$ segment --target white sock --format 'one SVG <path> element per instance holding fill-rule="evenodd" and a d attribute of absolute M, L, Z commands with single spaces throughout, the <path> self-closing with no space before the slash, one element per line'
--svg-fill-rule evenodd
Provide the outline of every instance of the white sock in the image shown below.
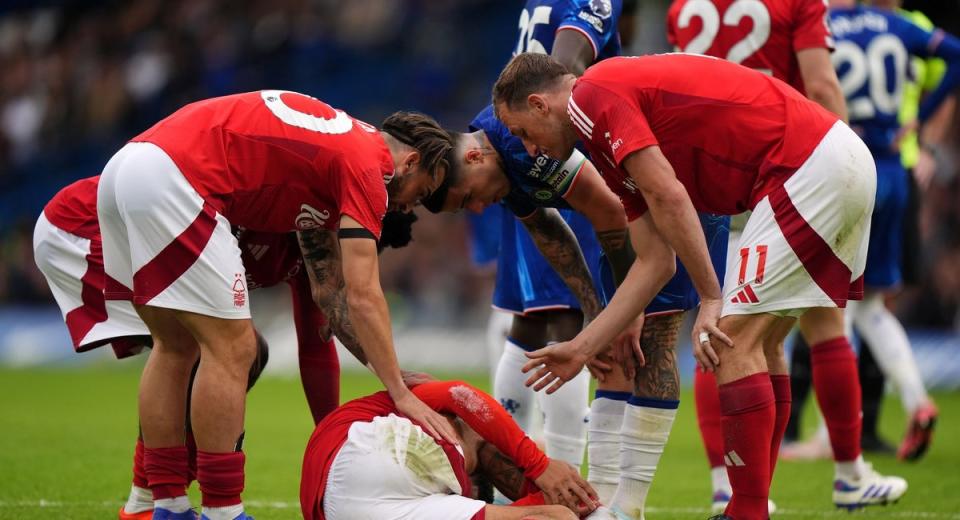
<path fill-rule="evenodd" d="M 162 508 L 174 513 L 182 513 L 192 508 L 189 499 L 186 495 L 179 496 L 179 497 L 155 500 L 154 505 L 155 508 Z"/>
<path fill-rule="evenodd" d="M 527 360 L 523 349 L 507 339 L 505 343 L 503 352 L 498 364 L 493 387 L 493 395 L 511 415 L 517 423 L 527 434 L 531 436 L 532 421 L 536 398 L 535 392 L 524 385 L 526 375 L 520 370 Z"/>
<path fill-rule="evenodd" d="M 665 409 L 637 405 L 629 401 L 625 409 L 621 433 L 621 474 L 618 487 L 610 505 L 635 520 L 642 518 L 647 495 L 677 412 L 676 408 Z"/>
<path fill-rule="evenodd" d="M 136 485 L 132 485 L 128 499 L 124 506 L 124 511 L 131 514 L 148 511 L 154 508 L 154 502 L 151 490 L 146 488 L 137 487 Z"/>
<path fill-rule="evenodd" d="M 244 509 L 242 503 L 236 505 L 221 507 L 204 507 L 202 513 L 204 516 L 210 520 L 232 520 L 244 512 Z"/>
<path fill-rule="evenodd" d="M 486 342 L 489 364 L 488 364 L 491 388 L 496 378 L 496 374 L 498 365 L 503 352 L 503 346 L 510 329 L 512 323 L 513 315 L 509 313 L 493 309 L 487 323 L 486 336 Z"/>
<path fill-rule="evenodd" d="M 600 503 L 609 504 L 617 488 L 620 475 L 620 431 L 622 426 L 626 399 L 604 397 L 602 393 L 591 402 L 588 424 L 588 481 L 597 492 Z M 626 392 L 610 392 L 610 394 L 625 394 L 629 396 Z"/>
<path fill-rule="evenodd" d="M 838 479 L 843 479 L 848 481 L 853 480 L 858 480 L 866 473 L 867 467 L 862 455 L 859 455 L 855 460 L 847 462 L 835 462 L 835 477 Z"/>
<path fill-rule="evenodd" d="M 712 467 L 710 471 L 711 475 L 711 480 L 713 493 L 723 492 L 728 495 L 732 495 L 732 487 L 730 483 L 728 474 L 725 466 L 721 466 L 719 467 Z"/>
<path fill-rule="evenodd" d="M 584 370 L 553 394 L 537 393 L 538 403 L 544 417 L 544 438 L 548 457 L 564 461 L 579 469 L 583 462 L 586 447 L 587 421 L 589 412 L 588 399 L 590 380 L 589 373 Z"/>
<path fill-rule="evenodd" d="M 899 390 L 904 407 L 908 413 L 913 413 L 921 405 L 929 401 L 929 397 L 923 384 L 908 338 L 902 325 L 884 304 L 882 294 L 870 294 L 857 308 L 854 320 L 857 331 L 870 347 L 878 365 Z"/>

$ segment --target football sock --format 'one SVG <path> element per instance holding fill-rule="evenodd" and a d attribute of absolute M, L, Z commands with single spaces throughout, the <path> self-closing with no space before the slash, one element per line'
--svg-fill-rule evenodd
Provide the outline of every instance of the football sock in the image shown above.
<path fill-rule="evenodd" d="M 133 484 L 128 499 L 123 508 L 124 512 L 131 514 L 148 511 L 154 509 L 154 502 L 152 493 L 150 489 L 143 487 L 139 487 Z"/>
<path fill-rule="evenodd" d="M 813 382 L 818 403 L 826 424 L 835 462 L 854 461 L 860 454 L 861 418 L 861 409 L 859 381 L 855 356 L 847 338 L 842 336 L 811 346 L 811 359 L 813 375 Z"/>
<path fill-rule="evenodd" d="M 149 486 L 144 461 L 144 447 L 142 439 L 138 437 L 135 447 L 133 466 L 133 480 L 130 493 L 127 501 L 124 506 L 124 511 L 128 513 L 137 513 L 147 511 L 153 508 L 153 498 Z"/>
<path fill-rule="evenodd" d="M 635 520 L 643 518 L 645 501 L 657 467 L 676 415 L 679 401 L 636 397 L 632 396 L 628 401 L 624 411 L 621 433 L 620 466 L 620 477 L 617 489 L 610 505 Z"/>
<path fill-rule="evenodd" d="M 155 499 L 154 506 L 156 508 L 161 508 L 174 513 L 183 513 L 192 508 L 189 499 L 185 494 L 174 498 Z"/>
<path fill-rule="evenodd" d="M 233 520 L 245 511 L 242 504 L 237 504 L 232 506 L 216 507 L 208 507 L 204 506 L 202 513 L 204 518 L 208 520 Z"/>
<path fill-rule="evenodd" d="M 319 423 L 324 417 L 335 409 L 339 404 L 340 366 L 334 341 L 330 340 L 305 343 L 301 340 L 299 347 L 299 366 L 303 390 L 315 424 Z"/>
<path fill-rule="evenodd" d="M 725 461 L 732 490 L 732 497 L 725 513 L 737 520 L 768 519 L 767 501 L 769 492 L 770 448 L 776 417 L 775 401 L 771 381 L 768 372 L 761 372 L 719 386 L 719 397 L 721 408 L 725 450 Z"/>
<path fill-rule="evenodd" d="M 528 435 L 532 434 L 534 408 L 536 401 L 535 393 L 523 384 L 526 377 L 521 371 L 522 367 L 529 360 L 524 356 L 525 349 L 520 346 L 508 337 L 504 345 L 504 350 L 498 364 L 493 387 L 493 395 L 511 415 L 517 423 Z"/>
<path fill-rule="evenodd" d="M 591 404 L 588 425 L 589 441 L 587 445 L 588 457 L 588 480 L 597 492 L 601 504 L 609 504 L 617 488 L 620 474 L 620 432 L 627 400 L 631 397 L 631 392 L 623 392 L 596 390 L 594 399 Z"/>
<path fill-rule="evenodd" d="M 587 424 L 589 411 L 588 400 L 590 377 L 587 371 L 582 372 L 569 381 L 553 394 L 537 392 L 537 401 L 544 417 L 543 428 L 546 447 L 545 451 L 548 457 L 564 461 L 579 469 L 583 462 L 586 446 Z"/>
<path fill-rule="evenodd" d="M 854 460 L 845 462 L 835 462 L 835 477 L 849 481 L 852 480 L 859 480 L 866 472 L 867 467 L 862 455 L 858 455 Z"/>
<path fill-rule="evenodd" d="M 491 388 L 496 378 L 496 373 L 503 351 L 504 343 L 508 335 L 513 319 L 513 315 L 507 312 L 492 310 L 488 321 L 485 335 L 488 358 L 488 363 L 490 382 Z"/>
<path fill-rule="evenodd" d="M 773 480 L 780 447 L 791 411 L 791 395 L 790 376 L 785 374 L 770 375 L 775 403 L 775 419 L 773 435 L 771 442 L 770 459 L 770 468 L 769 473 L 771 481 Z"/>
<path fill-rule="evenodd" d="M 142 439 L 138 437 L 135 447 L 133 466 L 133 486 L 141 488 L 147 488 L 149 487 L 144 460 L 144 447 Z"/>
<path fill-rule="evenodd" d="M 199 450 L 197 454 L 198 470 L 198 481 L 202 495 L 202 503 L 205 514 L 210 509 L 241 505 L 241 494 L 244 487 L 244 470 L 245 454 L 240 451 L 228 453 L 212 453 Z M 208 515 L 211 520 L 215 520 L 213 516 Z M 238 513 L 228 518 L 233 519 Z"/>
<path fill-rule="evenodd" d="M 732 489 L 725 464 L 718 467 L 711 467 L 710 471 L 711 475 L 711 482 L 713 493 L 723 492 L 727 494 L 732 494 Z"/>
<path fill-rule="evenodd" d="M 186 486 L 188 482 L 188 455 L 186 446 L 163 448 L 144 448 L 144 464 L 149 484 L 154 500 L 173 499 L 186 495 Z"/>
<path fill-rule="evenodd" d="M 724 441 L 721 423 L 721 413 L 719 397 L 715 374 L 697 367 L 695 371 L 694 386 L 694 393 L 697 419 L 706 454 L 711 468 L 722 468 L 725 474 L 724 455 Z"/>
<path fill-rule="evenodd" d="M 899 389 L 902 402 L 908 414 L 913 412 L 921 405 L 929 401 L 929 397 L 922 381 L 908 338 L 902 325 L 885 305 L 881 294 L 873 294 L 857 306 L 853 319 L 857 331 L 872 350 L 873 357 L 879 365 L 887 377 Z"/>

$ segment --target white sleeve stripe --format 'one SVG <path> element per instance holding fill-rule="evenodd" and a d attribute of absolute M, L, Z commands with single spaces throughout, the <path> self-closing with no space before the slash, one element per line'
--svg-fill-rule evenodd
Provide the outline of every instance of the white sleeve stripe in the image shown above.
<path fill-rule="evenodd" d="M 569 99 L 568 107 L 579 116 L 586 125 L 592 130 L 594 126 L 594 122 L 584 113 L 576 103 L 572 95 Z"/>
<path fill-rule="evenodd" d="M 560 27 L 556 30 L 555 34 L 560 32 L 562 30 L 574 30 L 580 32 L 586 38 L 590 45 L 593 51 L 593 62 L 597 59 L 599 55 L 599 50 L 596 45 L 593 39 L 588 32 L 581 28 L 573 25 L 565 25 Z"/>
<path fill-rule="evenodd" d="M 568 115 L 570 116 L 571 120 L 580 132 L 589 139 L 592 139 L 592 130 L 585 126 L 583 122 L 579 120 L 577 115 L 573 111 L 568 111 Z"/>

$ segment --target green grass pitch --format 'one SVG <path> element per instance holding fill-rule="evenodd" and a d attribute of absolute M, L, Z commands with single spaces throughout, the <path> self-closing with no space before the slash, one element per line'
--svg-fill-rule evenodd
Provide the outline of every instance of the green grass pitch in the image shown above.
<path fill-rule="evenodd" d="M 131 365 L 76 370 L 0 370 L 0 519 L 113 519 L 129 491 L 131 458 L 137 428 L 135 410 L 138 372 Z M 313 427 L 297 378 L 264 377 L 250 395 L 246 424 L 247 482 L 244 496 L 248 510 L 260 520 L 299 518 L 298 490 L 302 448 Z M 860 518 L 960 518 L 960 420 L 960 393 L 935 395 L 943 416 L 932 451 L 918 464 L 902 464 L 889 457 L 870 457 L 879 470 L 904 476 L 910 483 L 910 490 L 899 504 L 855 513 Z M 708 517 L 709 478 L 695 423 L 692 398 L 688 390 L 684 393 L 679 415 L 652 488 L 647 515 L 648 520 L 700 518 Z M 846 518 L 849 513 L 836 511 L 830 503 L 831 464 L 827 463 L 780 463 L 771 495 L 782 511 L 774 518 Z M 345 401 L 381 388 L 371 375 L 348 373 L 343 376 L 342 395 Z M 887 398 L 881 428 L 889 439 L 899 440 L 904 418 L 898 402 Z M 486 389 L 485 375 L 459 377 Z M 194 504 L 199 502 L 193 485 Z"/>

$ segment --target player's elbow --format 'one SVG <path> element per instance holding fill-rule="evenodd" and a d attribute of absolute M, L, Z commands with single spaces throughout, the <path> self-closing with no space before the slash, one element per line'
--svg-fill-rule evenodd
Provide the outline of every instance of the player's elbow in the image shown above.
<path fill-rule="evenodd" d="M 668 282 L 675 276 L 677 269 L 675 255 L 672 251 L 666 251 L 657 259 L 657 270 L 656 275 L 659 282 L 664 285 Z"/>
<path fill-rule="evenodd" d="M 625 213 L 619 200 L 614 197 L 609 200 L 605 200 L 601 201 L 597 204 L 592 204 L 590 212 L 586 215 L 595 229 L 601 231 L 627 228 L 627 222 Z"/>
<path fill-rule="evenodd" d="M 839 117 L 844 117 L 845 108 L 843 95 L 839 85 L 835 78 L 827 77 L 815 77 L 803 82 L 808 98 L 834 113 Z"/>

